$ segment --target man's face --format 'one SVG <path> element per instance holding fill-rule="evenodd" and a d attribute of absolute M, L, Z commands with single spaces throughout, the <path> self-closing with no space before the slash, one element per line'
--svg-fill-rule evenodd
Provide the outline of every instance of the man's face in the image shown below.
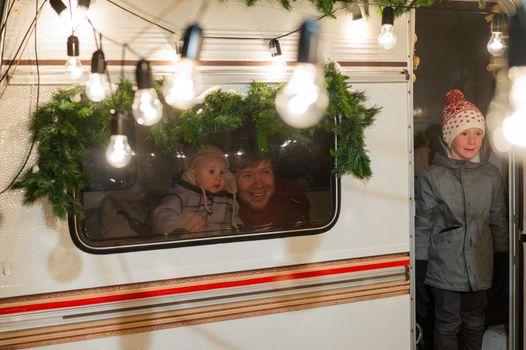
<path fill-rule="evenodd" d="M 247 167 L 240 170 L 236 173 L 236 178 L 238 189 L 238 195 L 241 202 L 244 205 L 255 211 L 260 211 L 266 208 L 270 199 L 273 195 L 275 190 L 273 170 L 269 160 L 265 160 L 252 167 Z"/>

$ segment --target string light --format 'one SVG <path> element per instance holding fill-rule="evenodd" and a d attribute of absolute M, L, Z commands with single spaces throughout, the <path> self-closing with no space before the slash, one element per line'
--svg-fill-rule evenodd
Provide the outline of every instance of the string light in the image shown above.
<path fill-rule="evenodd" d="M 506 19 L 506 15 L 502 13 L 498 13 L 493 15 L 490 27 L 491 29 L 491 35 L 490 39 L 487 44 L 487 49 L 489 53 L 493 56 L 501 56 L 505 51 L 506 47 L 503 33 L 504 31 L 505 23 Z"/>
<path fill-rule="evenodd" d="M 196 102 L 196 97 L 201 89 L 201 78 L 200 73 L 197 68 L 197 62 L 200 52 L 202 43 L 203 31 L 199 25 L 193 24 L 187 28 L 185 32 L 183 48 L 181 54 L 181 60 L 177 62 L 174 73 L 167 81 L 164 86 L 163 91 L 166 102 L 176 108 L 181 109 L 185 109 L 193 106 Z"/>
<path fill-rule="evenodd" d="M 275 74 L 278 74 L 282 72 L 286 69 L 287 65 L 287 64 L 283 57 L 280 44 L 278 40 L 279 39 L 271 39 L 269 42 L 269 48 L 272 58 L 272 69 Z"/>
<path fill-rule="evenodd" d="M 287 85 L 278 91 L 275 102 L 277 112 L 284 122 L 293 127 L 302 129 L 310 127 L 318 123 L 325 113 L 329 101 L 325 87 L 324 76 L 322 68 L 318 64 L 318 43 L 319 39 L 318 28 L 318 22 L 315 20 L 307 20 L 303 24 L 300 30 L 300 37 L 297 64 L 292 76 Z"/>
<path fill-rule="evenodd" d="M 65 66 L 65 71 L 68 77 L 75 80 L 80 78 L 83 73 L 83 69 L 79 55 L 79 41 L 77 36 L 71 34 L 67 41 L 67 55 L 68 57 Z"/>
<path fill-rule="evenodd" d="M 122 168 L 130 163 L 133 154 L 130 146 L 128 142 L 128 138 L 124 130 L 124 125 L 125 117 L 122 113 L 112 110 L 111 129 L 111 134 L 110 141 L 106 150 L 105 156 L 109 164 L 117 168 Z"/>
<path fill-rule="evenodd" d="M 155 124 L 162 118 L 162 105 L 153 86 L 152 80 L 151 68 L 149 62 L 145 60 L 140 60 L 137 65 L 136 70 L 136 80 L 138 89 L 135 93 L 134 101 L 132 105 L 132 109 L 134 117 L 138 124 L 146 126 L 150 126 Z"/>
<path fill-rule="evenodd" d="M 105 98 L 110 94 L 110 86 L 108 80 L 106 76 L 106 64 L 103 51 L 99 49 L 93 53 L 91 63 L 91 72 L 89 80 L 86 83 L 86 94 L 91 101 L 97 102 L 101 101 Z"/>
<path fill-rule="evenodd" d="M 392 7 L 385 7 L 382 12 L 382 23 L 381 32 L 378 37 L 378 42 L 382 48 L 387 50 L 392 48 L 396 45 L 397 39 L 394 33 L 394 11 Z"/>

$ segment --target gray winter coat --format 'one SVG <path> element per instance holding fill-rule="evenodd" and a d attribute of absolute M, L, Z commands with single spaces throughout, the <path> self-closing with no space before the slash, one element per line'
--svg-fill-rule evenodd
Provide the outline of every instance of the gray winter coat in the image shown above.
<path fill-rule="evenodd" d="M 238 205 L 234 205 L 235 201 L 230 193 L 224 191 L 214 194 L 208 192 L 204 193 L 200 188 L 192 185 L 185 181 L 181 181 L 175 185 L 172 191 L 173 194 L 165 197 L 157 208 L 153 211 L 153 220 L 155 231 L 159 234 L 177 234 L 182 238 L 191 238 L 215 235 L 226 231 L 230 232 L 233 228 L 242 224 L 238 212 Z M 188 212 L 197 213 L 203 216 L 206 220 L 205 232 L 199 233 L 190 233 L 185 231 L 182 223 L 181 216 Z M 206 209 L 205 200 L 207 201 L 207 206 L 209 210 Z"/>
<path fill-rule="evenodd" d="M 477 291 L 491 288 L 493 273 L 493 253 L 508 250 L 508 234 L 507 213 L 504 188 L 499 171 L 495 166 L 487 162 L 487 158 L 483 153 L 479 163 L 448 158 L 446 145 L 442 141 L 441 148 L 434 159 L 433 165 L 423 170 L 417 181 L 415 190 L 416 206 L 415 230 L 416 260 L 428 260 L 425 283 L 438 288 L 457 291 Z"/>

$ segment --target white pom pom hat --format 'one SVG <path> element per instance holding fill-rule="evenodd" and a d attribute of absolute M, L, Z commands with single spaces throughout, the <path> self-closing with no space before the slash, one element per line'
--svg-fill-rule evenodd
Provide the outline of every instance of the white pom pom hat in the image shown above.
<path fill-rule="evenodd" d="M 446 105 L 442 112 L 442 136 L 449 148 L 453 140 L 457 135 L 466 130 L 472 128 L 480 128 L 485 134 L 485 118 L 478 108 L 472 103 L 465 100 L 463 92 L 457 89 L 452 89 L 446 93 L 445 98 Z"/>

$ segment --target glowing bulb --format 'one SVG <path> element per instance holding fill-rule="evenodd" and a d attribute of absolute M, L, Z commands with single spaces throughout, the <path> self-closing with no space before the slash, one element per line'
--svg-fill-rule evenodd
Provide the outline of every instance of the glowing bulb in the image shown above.
<path fill-rule="evenodd" d="M 68 58 L 65 65 L 65 72 L 68 77 L 75 80 L 79 79 L 82 75 L 83 73 L 83 69 L 80 58 L 78 57 L 68 57 Z"/>
<path fill-rule="evenodd" d="M 491 37 L 487 44 L 487 49 L 490 54 L 494 56 L 499 56 L 503 54 L 505 50 L 505 47 L 502 32 L 491 32 Z"/>
<path fill-rule="evenodd" d="M 91 72 L 89 80 L 86 83 L 86 94 L 91 101 L 98 102 L 102 100 L 111 93 L 110 85 L 106 76 L 106 64 L 103 51 L 99 49 L 93 53 L 91 63 Z"/>
<path fill-rule="evenodd" d="M 179 109 L 185 109 L 190 107 L 196 103 L 195 98 L 199 93 L 201 88 L 200 85 L 201 79 L 200 74 L 193 59 L 183 58 L 177 64 L 175 73 L 169 79 L 165 84 L 163 91 L 164 96 L 167 103 Z"/>
<path fill-rule="evenodd" d="M 131 148 L 128 143 L 127 135 L 112 135 L 108 146 L 106 150 L 106 158 L 109 164 L 116 168 L 120 168 L 124 167 L 129 164 L 132 158 L 132 152 Z"/>
<path fill-rule="evenodd" d="M 80 78 L 83 73 L 83 68 L 79 56 L 79 39 L 74 35 L 68 36 L 67 45 L 67 54 L 68 58 L 65 65 L 65 72 L 68 77 L 75 80 Z"/>
<path fill-rule="evenodd" d="M 306 63 L 298 63 L 288 84 L 277 93 L 276 100 L 276 108 L 281 118 L 289 125 L 298 128 L 307 128 L 312 126 L 319 122 L 324 115 L 329 102 L 327 94 L 325 90 L 323 73 L 321 69 L 315 65 Z"/>
<path fill-rule="evenodd" d="M 382 48 L 387 50 L 392 48 L 396 45 L 397 39 L 395 34 L 394 33 L 393 25 L 391 24 L 384 24 L 383 26 L 382 24 L 381 32 L 377 39 L 379 44 Z"/>
<path fill-rule="evenodd" d="M 147 89 L 140 89 L 136 91 L 134 101 L 132 107 L 133 114 L 138 124 L 146 126 L 150 126 L 155 124 L 161 119 L 162 115 L 162 105 L 160 101 L 154 88 L 149 88 Z"/>
<path fill-rule="evenodd" d="M 89 79 L 86 83 L 86 94 L 89 99 L 94 102 L 98 102 L 101 101 L 110 94 L 110 86 L 105 74 L 97 73 L 91 73 Z"/>

